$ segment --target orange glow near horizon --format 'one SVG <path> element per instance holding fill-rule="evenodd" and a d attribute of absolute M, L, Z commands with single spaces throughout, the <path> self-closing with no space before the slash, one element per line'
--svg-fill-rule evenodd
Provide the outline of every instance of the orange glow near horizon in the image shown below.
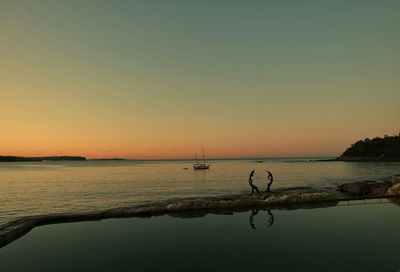
<path fill-rule="evenodd" d="M 155 3 L 80 3 L 79 10 L 66 1 L 47 3 L 8 1 L 0 11 L 0 30 L 2 34 L 0 51 L 0 155 L 34 156 L 79 155 L 91 158 L 109 158 L 118 157 L 136 159 L 192 158 L 204 146 L 207 158 L 239 157 L 338 156 L 355 141 L 399 132 L 400 100 L 399 58 L 398 47 L 400 42 L 398 17 L 399 3 L 373 3 L 363 6 L 353 3 L 331 3 L 327 6 L 304 3 L 296 7 L 277 2 L 231 5 L 213 2 L 213 9 L 205 3 L 200 2 L 189 5 Z"/>
<path fill-rule="evenodd" d="M 49 129 L 27 135 L 21 130 L 21 138 L 11 134 L 6 142 L 3 134 L 3 140 L 2 155 L 33 156 L 79 155 L 89 158 L 115 158 L 142 159 L 157 159 L 194 158 L 195 153 L 200 154 L 203 143 L 193 135 L 186 134 L 184 138 L 175 139 L 171 136 L 155 137 L 146 139 L 142 136 L 135 137 L 129 134 L 123 137 L 124 133 L 95 134 L 90 138 L 81 132 L 74 135 L 67 134 L 68 129 L 63 130 L 57 130 L 52 133 L 48 133 Z M 207 158 L 270 157 L 337 156 L 352 143 L 360 138 L 355 132 L 350 140 L 347 134 L 333 134 L 328 131 L 324 134 L 310 131 L 306 136 L 303 132 L 302 138 L 293 133 L 289 133 L 266 135 L 259 132 L 259 136 L 250 137 L 244 133 L 225 139 L 225 135 L 209 137 L 205 134 L 200 137 L 206 143 L 205 148 Z M 366 136 L 374 137 L 374 133 Z"/>

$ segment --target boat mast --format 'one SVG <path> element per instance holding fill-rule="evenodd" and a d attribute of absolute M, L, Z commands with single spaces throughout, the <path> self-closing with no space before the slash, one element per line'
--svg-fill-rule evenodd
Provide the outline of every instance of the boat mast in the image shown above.
<path fill-rule="evenodd" d="M 204 149 L 202 145 L 202 152 L 203 158 L 203 162 L 205 162 L 205 160 Z"/>

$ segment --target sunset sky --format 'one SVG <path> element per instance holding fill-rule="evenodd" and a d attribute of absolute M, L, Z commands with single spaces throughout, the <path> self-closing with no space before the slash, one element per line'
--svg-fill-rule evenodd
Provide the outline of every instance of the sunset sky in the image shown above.
<path fill-rule="evenodd" d="M 209 157 L 337 156 L 355 140 L 400 132 L 400 1 L 349 1 L 214 1 L 99 1 L 11 1 L 0 0 L 0 155 L 38 156 L 43 155 L 82 155 L 90 158 L 107 157 L 147 158 L 191 158 L 204 146 Z"/>

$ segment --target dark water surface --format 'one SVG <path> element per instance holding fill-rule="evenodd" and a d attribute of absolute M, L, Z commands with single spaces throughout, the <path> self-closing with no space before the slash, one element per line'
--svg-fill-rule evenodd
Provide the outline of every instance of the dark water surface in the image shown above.
<path fill-rule="evenodd" d="M 392 271 L 396 272 L 400 270 L 398 255 L 400 247 L 400 238 L 398 231 L 400 224 L 400 206 L 390 203 L 380 203 L 380 200 L 369 200 L 366 204 L 346 206 L 344 202 L 337 207 L 291 210 L 251 211 L 226 215 L 209 215 L 199 218 L 178 218 L 167 216 L 148 218 L 114 219 L 101 221 L 50 225 L 36 228 L 25 236 L 0 250 L 0 271 Z M 354 204 L 364 202 L 350 202 Z"/>
<path fill-rule="evenodd" d="M 209 196 L 244 193 L 249 190 L 248 181 L 248 176 L 251 170 L 256 169 L 254 181 L 259 188 L 265 190 L 266 184 L 266 169 L 272 171 L 275 177 L 272 189 L 297 186 L 334 186 L 340 183 L 370 179 L 381 180 L 385 177 L 400 173 L 400 162 L 364 163 L 334 162 L 311 162 L 306 159 L 264 159 L 261 164 L 255 160 L 221 160 L 211 161 L 211 170 L 203 171 L 193 171 L 192 166 L 192 161 L 93 161 L 71 162 L 34 162 L 0 163 L 0 225 L 14 219 L 30 215 L 66 212 L 72 212 L 93 211 L 175 198 Z"/>

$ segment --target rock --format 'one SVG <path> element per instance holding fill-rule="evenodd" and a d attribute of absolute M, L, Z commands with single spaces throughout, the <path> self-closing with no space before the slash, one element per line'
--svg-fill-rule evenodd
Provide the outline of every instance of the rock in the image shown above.
<path fill-rule="evenodd" d="M 391 181 L 393 185 L 400 184 L 400 175 L 395 175 L 393 176 Z"/>
<path fill-rule="evenodd" d="M 386 186 L 385 188 L 376 188 L 372 189 L 372 191 L 367 195 L 370 196 L 375 196 L 377 197 L 385 195 L 385 194 L 387 190 Z"/>
<path fill-rule="evenodd" d="M 386 181 L 382 182 L 370 181 L 366 180 L 368 181 L 355 182 L 342 184 L 343 185 L 337 186 L 340 191 L 349 193 L 354 194 L 369 196 L 383 196 L 388 188 L 391 186 L 391 182 Z"/>
<path fill-rule="evenodd" d="M 316 192 L 314 193 L 307 193 L 301 194 L 300 198 L 302 202 L 307 202 L 324 201 L 330 199 L 334 196 L 333 193 L 325 192 Z"/>
<path fill-rule="evenodd" d="M 283 203 L 290 199 L 290 196 L 288 195 L 282 195 L 284 196 L 280 196 L 274 200 L 278 203 Z M 287 201 L 290 202 L 292 201 Z"/>
<path fill-rule="evenodd" d="M 300 201 L 301 197 L 300 195 L 294 194 L 292 196 L 291 194 L 288 200 L 288 202 L 293 203 L 298 203 Z"/>
<path fill-rule="evenodd" d="M 341 191 L 356 194 L 365 194 L 371 192 L 370 185 L 374 181 L 364 181 L 360 182 L 356 182 L 348 183 L 340 185 L 340 188 L 339 188 Z"/>
<path fill-rule="evenodd" d="M 393 196 L 400 195 L 400 183 L 397 184 L 393 186 L 388 188 L 385 194 L 387 196 Z"/>
<path fill-rule="evenodd" d="M 306 202 L 311 201 L 312 197 L 312 194 L 308 193 L 303 193 L 305 194 L 301 194 L 301 201 Z"/>

